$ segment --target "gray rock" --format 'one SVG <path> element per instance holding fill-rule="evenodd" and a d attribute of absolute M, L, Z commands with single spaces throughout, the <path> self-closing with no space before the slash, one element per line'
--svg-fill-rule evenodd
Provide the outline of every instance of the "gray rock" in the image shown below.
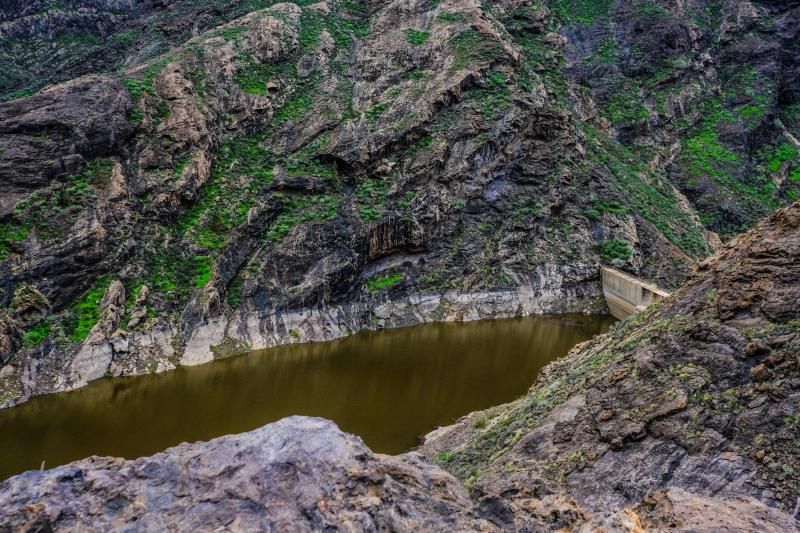
<path fill-rule="evenodd" d="M 794 467 L 800 460 L 796 437 L 800 391 L 786 386 L 800 375 L 796 351 L 800 338 L 797 303 L 800 285 L 800 201 L 772 215 L 724 247 L 715 257 L 704 264 L 684 287 L 635 318 L 621 322 L 608 333 L 576 347 L 569 355 L 546 366 L 528 395 L 512 403 L 469 415 L 449 428 L 441 428 L 427 437 L 421 450 L 432 458 L 446 456 L 443 466 L 472 485 L 472 494 L 484 499 L 502 498 L 506 507 L 516 508 L 532 497 L 555 493 L 570 497 L 583 513 L 595 517 L 635 508 L 643 527 L 712 530 L 796 531 L 791 512 L 800 492 L 800 473 Z M 683 509 L 673 511 L 674 523 L 649 513 L 654 509 L 666 510 L 680 501 Z M 478 429 L 472 421 L 481 415 L 487 421 Z M 516 527 L 528 522 L 517 514 Z M 759 526 L 751 520 L 766 520 Z"/>
<path fill-rule="evenodd" d="M 568 495 L 556 493 L 535 494 L 535 479 L 528 488 L 505 495 L 469 498 L 466 489 L 454 478 L 415 452 L 394 457 L 374 454 L 358 438 L 341 432 L 333 423 L 319 418 L 290 417 L 250 432 L 192 444 L 183 444 L 149 457 L 134 460 L 94 457 L 46 471 L 30 471 L 0 483 L 0 531 L 268 531 L 394 531 L 398 532 L 493 531 L 636 531 L 670 528 L 714 530 L 792 531 L 793 518 L 746 497 L 711 498 L 676 488 L 651 492 L 628 510 L 585 512 Z"/>
<path fill-rule="evenodd" d="M 4 311 L 0 309 L 0 365 L 4 364 L 19 350 L 22 345 L 22 334 L 14 320 Z"/>
<path fill-rule="evenodd" d="M 471 504 L 465 490 L 455 479 L 416 453 L 398 457 L 375 455 L 358 438 L 341 432 L 333 423 L 319 418 L 291 417 L 250 432 L 192 444 L 183 444 L 153 456 L 132 461 L 94 457 L 47 471 L 31 471 L 0 483 L 0 531 L 39 530 L 68 531 L 214 531 L 317 531 L 338 529 L 356 531 L 473 531 L 494 529 L 484 521 L 470 516 Z"/>
<path fill-rule="evenodd" d="M 125 289 L 122 283 L 118 280 L 114 280 L 107 289 L 100 303 L 100 319 L 91 330 L 88 334 L 85 343 L 95 343 L 106 340 L 116 331 L 125 310 Z"/>

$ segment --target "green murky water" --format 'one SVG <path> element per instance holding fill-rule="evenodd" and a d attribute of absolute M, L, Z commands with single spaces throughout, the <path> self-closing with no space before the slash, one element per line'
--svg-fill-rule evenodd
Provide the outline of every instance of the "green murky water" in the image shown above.
<path fill-rule="evenodd" d="M 289 415 L 314 415 L 332 419 L 343 429 L 362 437 L 374 450 L 392 454 L 416 447 L 422 434 L 472 411 L 509 401 L 524 394 L 546 362 L 565 355 L 572 346 L 608 329 L 614 319 L 604 316 L 562 315 L 464 323 L 430 324 L 403 329 L 361 333 L 333 342 L 286 346 L 157 375 L 99 380 L 78 391 L 41 397 L 13 409 L 0 410 L 0 479 L 46 464 L 49 468 L 91 455 L 109 455 L 130 458 L 148 455 L 184 441 L 205 440 L 225 434 L 247 431 Z"/>

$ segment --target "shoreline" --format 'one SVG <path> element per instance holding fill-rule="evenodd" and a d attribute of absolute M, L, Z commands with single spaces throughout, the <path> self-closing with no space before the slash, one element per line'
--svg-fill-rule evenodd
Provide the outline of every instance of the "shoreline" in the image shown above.
<path fill-rule="evenodd" d="M 51 347 L 50 351 L 6 365 L 5 376 L 0 375 L 0 386 L 16 377 L 21 393 L 0 403 L 0 408 L 11 408 L 37 396 L 79 389 L 92 381 L 102 378 L 162 373 L 183 366 L 192 366 L 281 345 L 331 341 L 363 331 L 400 328 L 435 322 L 463 322 L 553 314 L 602 314 L 607 311 L 599 282 L 592 281 L 549 290 L 528 286 L 510 290 L 432 293 L 416 293 L 382 301 L 358 301 L 340 305 L 260 314 L 255 312 L 211 319 L 190 329 L 184 338 L 174 326 L 164 326 L 143 332 L 118 332 L 107 340 L 64 350 Z M 56 365 L 46 365 L 48 358 L 55 361 Z"/>

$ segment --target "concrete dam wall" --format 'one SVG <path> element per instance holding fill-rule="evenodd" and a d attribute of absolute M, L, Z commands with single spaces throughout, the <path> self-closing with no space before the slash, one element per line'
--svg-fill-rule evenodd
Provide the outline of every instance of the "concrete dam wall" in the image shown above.
<path fill-rule="evenodd" d="M 648 306 L 669 296 L 670 294 L 654 285 L 650 284 L 614 268 L 601 266 L 603 294 L 612 315 L 619 319 L 624 319 L 643 310 Z"/>

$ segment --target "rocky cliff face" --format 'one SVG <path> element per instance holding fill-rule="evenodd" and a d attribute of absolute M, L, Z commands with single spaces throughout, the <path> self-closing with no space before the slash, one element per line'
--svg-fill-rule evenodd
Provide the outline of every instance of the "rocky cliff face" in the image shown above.
<path fill-rule="evenodd" d="M 328 339 L 364 328 L 542 312 L 601 310 L 597 265 L 604 259 L 668 287 L 675 285 L 725 238 L 798 195 L 797 32 L 800 10 L 796 2 L 717 1 L 399 1 L 296 3 L 187 1 L 179 2 L 34 2 L 4 6 L 0 23 L 0 68 L 9 73 L 0 110 L 0 365 L 0 405 L 10 405 L 37 394 L 74 388 L 100 376 L 160 371 L 283 342 Z M 28 79 L 58 83 L 19 99 Z"/>
<path fill-rule="evenodd" d="M 800 530 L 800 373 L 800 308 L 800 202 L 771 216 L 704 263 L 680 291 L 609 333 L 579 346 L 565 358 L 550 365 L 526 396 L 512 403 L 468 416 L 455 425 L 430 433 L 421 451 L 393 457 L 373 454 L 363 443 L 320 418 L 291 417 L 249 433 L 179 446 L 136 461 L 95 457 L 46 471 L 31 471 L 0 483 L 0 531 L 208 530 L 314 531 L 340 529 L 359 531 L 633 531 L 667 530 L 788 532 Z M 424 457 L 434 459 L 457 478 Z"/>
<path fill-rule="evenodd" d="M 273 3 L 260 0 L 196 1 L 158 0 L 7 0 L 0 9 L 0 101 L 28 96 L 47 85 L 65 81 L 91 73 L 110 72 L 157 57 L 202 32 Z"/>

